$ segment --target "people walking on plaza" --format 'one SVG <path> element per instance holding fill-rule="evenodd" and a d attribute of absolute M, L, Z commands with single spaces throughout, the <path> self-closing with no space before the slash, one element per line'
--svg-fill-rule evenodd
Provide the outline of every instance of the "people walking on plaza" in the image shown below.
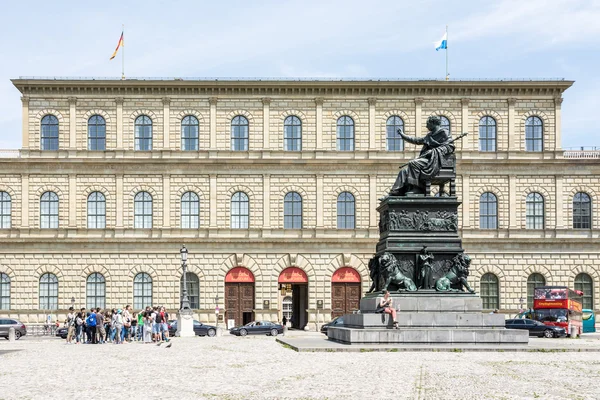
<path fill-rule="evenodd" d="M 140 311 L 137 315 L 137 324 L 138 334 L 137 338 L 138 342 L 143 340 L 144 331 L 143 333 L 144 327 L 144 311 Z"/>
<path fill-rule="evenodd" d="M 104 315 L 99 307 L 96 312 L 96 331 L 98 339 L 98 343 L 101 344 L 105 343 L 106 337 L 105 339 L 106 333 L 106 332 L 104 324 Z"/>
<path fill-rule="evenodd" d="M 130 332 L 131 341 L 136 341 L 137 337 L 137 331 L 138 317 L 138 313 L 133 313 L 131 320 L 131 325 Z"/>
<path fill-rule="evenodd" d="M 76 316 L 75 321 L 75 325 L 76 333 L 75 331 L 76 342 L 77 344 L 81 343 L 83 339 L 82 336 L 84 322 L 83 319 L 83 315 L 80 311 Z"/>
<path fill-rule="evenodd" d="M 145 313 L 144 314 L 144 324 L 143 335 L 144 343 L 152 343 L 153 327 L 153 323 L 152 312 L 148 306 Z"/>
<path fill-rule="evenodd" d="M 169 340 L 168 319 L 168 314 L 164 306 L 162 306 L 161 309 L 160 313 L 162 317 L 162 334 L 164 338 L 164 340 L 168 342 Z"/>
<path fill-rule="evenodd" d="M 154 321 L 155 323 L 154 328 L 155 340 L 157 343 L 162 341 L 164 315 L 160 310 L 158 307 L 154 307 L 154 311 L 155 317 Z"/>
<path fill-rule="evenodd" d="M 112 325 L 113 324 L 115 331 L 115 335 L 114 344 L 118 344 L 122 343 L 122 333 L 123 325 L 122 310 L 118 308 L 117 313 L 113 315 Z"/>
<path fill-rule="evenodd" d="M 393 327 L 397 329 L 399 328 L 397 320 L 397 316 L 395 307 L 393 305 L 393 300 L 390 296 L 389 291 L 386 291 L 383 298 L 380 301 L 376 312 L 390 314 L 393 320 Z"/>
<path fill-rule="evenodd" d="M 130 339 L 129 334 L 130 336 L 131 320 L 130 305 L 126 305 L 125 308 L 122 313 L 123 327 L 123 328 L 121 336 L 121 343 L 125 343 L 125 340 L 129 341 Z"/>
<path fill-rule="evenodd" d="M 89 323 L 88 323 L 90 331 L 90 340 L 92 344 L 97 344 L 96 333 L 97 320 L 96 315 L 96 309 L 92 308 L 90 311 Z"/>
<path fill-rule="evenodd" d="M 67 344 L 71 344 L 73 338 L 75 334 L 75 316 L 73 307 L 69 307 L 69 312 L 65 321 L 65 325 L 67 326 Z"/>

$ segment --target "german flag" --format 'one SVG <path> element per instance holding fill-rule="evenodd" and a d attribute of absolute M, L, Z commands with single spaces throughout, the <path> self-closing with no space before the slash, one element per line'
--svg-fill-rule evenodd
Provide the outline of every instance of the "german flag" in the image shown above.
<path fill-rule="evenodd" d="M 124 32 L 122 32 L 122 33 L 119 40 L 116 48 L 114 52 L 110 58 L 110 60 L 114 59 L 118 51 L 121 46 L 124 46 Z"/>

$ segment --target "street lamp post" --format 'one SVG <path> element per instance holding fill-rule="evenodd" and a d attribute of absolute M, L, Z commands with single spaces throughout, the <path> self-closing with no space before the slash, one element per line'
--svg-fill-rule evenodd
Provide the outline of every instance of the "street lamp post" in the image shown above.
<path fill-rule="evenodd" d="M 520 307 L 519 313 L 520 311 L 520 313 L 524 311 L 523 307 L 524 299 L 523 297 L 520 297 L 519 301 Z"/>
<path fill-rule="evenodd" d="M 215 301 L 215 310 L 216 326 L 218 330 L 218 322 L 219 312 L 220 312 L 218 303 L 219 301 L 219 297 L 217 294 L 214 299 Z"/>
<path fill-rule="evenodd" d="M 190 337 L 194 336 L 193 323 L 193 313 L 190 306 L 187 291 L 187 259 L 188 251 L 184 244 L 180 250 L 183 276 L 183 287 L 182 296 L 180 304 L 180 309 L 178 315 L 178 323 L 176 336 L 183 337 Z"/>

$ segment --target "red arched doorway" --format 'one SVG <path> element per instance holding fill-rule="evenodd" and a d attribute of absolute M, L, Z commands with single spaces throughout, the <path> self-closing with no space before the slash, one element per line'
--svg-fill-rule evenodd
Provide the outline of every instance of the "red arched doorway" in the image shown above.
<path fill-rule="evenodd" d="M 228 272 L 225 278 L 225 296 L 226 318 L 228 320 L 233 319 L 236 326 L 243 325 L 254 320 L 254 315 L 255 283 L 254 276 L 251 271 L 243 267 L 235 267 Z"/>
<path fill-rule="evenodd" d="M 350 267 L 342 267 L 335 271 L 332 277 L 332 318 L 348 314 L 359 308 L 359 304 L 361 295 L 361 281 L 360 274 L 354 269 Z"/>
<path fill-rule="evenodd" d="M 299 268 L 295 267 L 288 267 L 279 274 L 278 284 L 291 285 L 292 293 L 292 307 L 291 324 L 292 328 L 302 329 L 308 324 L 308 315 L 307 311 L 308 307 L 308 278 L 305 272 Z"/>

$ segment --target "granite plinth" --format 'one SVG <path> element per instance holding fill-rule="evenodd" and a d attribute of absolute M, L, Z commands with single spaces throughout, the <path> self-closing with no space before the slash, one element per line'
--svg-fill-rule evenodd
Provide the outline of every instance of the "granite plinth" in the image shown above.
<path fill-rule="evenodd" d="M 478 328 L 505 329 L 505 319 L 503 315 L 497 314 L 470 313 L 460 312 L 403 312 L 398 314 L 398 325 L 402 328 L 432 328 L 436 327 L 445 328 Z M 344 316 L 344 327 L 363 329 L 385 329 L 392 328 L 393 322 L 389 314 L 377 313 L 369 313 L 365 314 L 349 314 Z"/>
<path fill-rule="evenodd" d="M 457 293 L 445 293 L 427 290 L 422 290 L 417 292 L 391 293 L 390 296 L 393 301 L 393 306 L 400 312 L 423 312 L 427 311 L 446 312 L 481 312 L 482 308 L 482 302 L 479 296 L 475 294 L 461 292 Z M 373 293 L 367 295 L 360 300 L 360 307 L 361 313 L 375 312 L 383 295 L 379 293 Z"/>

